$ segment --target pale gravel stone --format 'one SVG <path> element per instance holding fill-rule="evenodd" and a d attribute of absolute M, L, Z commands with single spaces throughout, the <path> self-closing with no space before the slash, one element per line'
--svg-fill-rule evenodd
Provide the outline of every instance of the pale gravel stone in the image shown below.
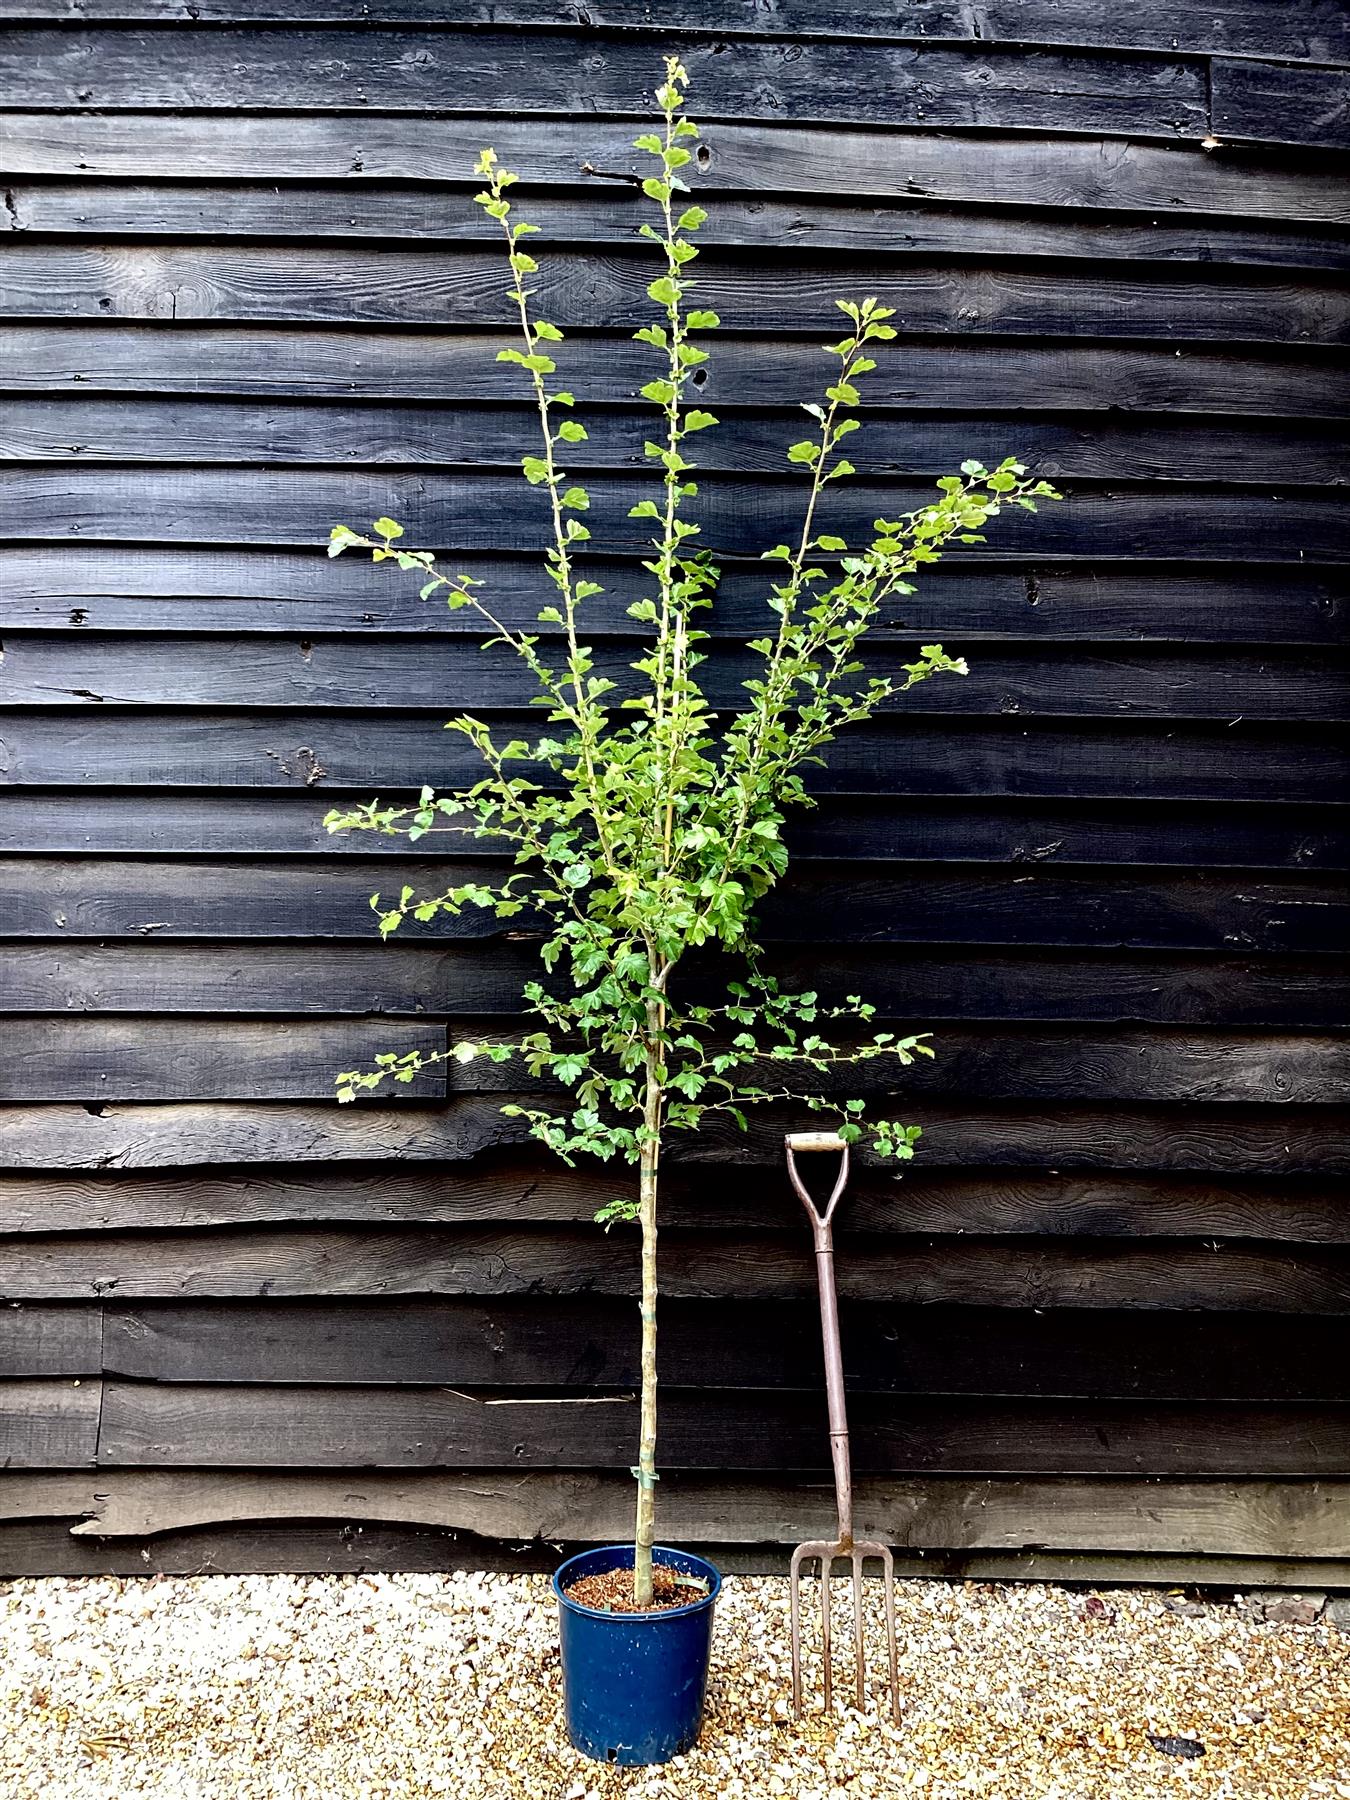
<path fill-rule="evenodd" d="M 541 1576 L 458 1575 L 31 1579 L 0 1587 L 0 1794 L 7 1800 L 567 1800 L 699 1800 L 712 1795 L 761 1800 L 1147 1800 L 1350 1800 L 1350 1639 L 1326 1618 L 1307 1625 L 1250 1618 L 1241 1608 L 1206 1606 L 1176 1614 L 1156 1591 L 1111 1592 L 1102 1600 L 1050 1587 L 907 1582 L 898 1589 L 904 1719 L 897 1727 L 873 1705 L 793 1722 L 787 1698 L 787 1589 L 781 1578 L 729 1578 L 719 1609 L 708 1722 L 696 1750 L 661 1770 L 604 1770 L 569 1750 L 562 1730 L 554 1606 Z M 1206 1755 L 1188 1762 L 1151 1746 L 1147 1737 L 1200 1739 Z M 838 1598 L 842 1687 L 850 1635 L 846 1590 Z M 873 1677 L 882 1671 L 882 1646 L 871 1604 Z M 810 1640 L 806 1668 L 817 1677 L 819 1644 Z"/>

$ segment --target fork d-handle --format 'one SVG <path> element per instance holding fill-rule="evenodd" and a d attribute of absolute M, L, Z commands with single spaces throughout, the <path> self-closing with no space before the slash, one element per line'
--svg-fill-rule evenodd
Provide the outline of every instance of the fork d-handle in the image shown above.
<path fill-rule="evenodd" d="M 839 1548 L 847 1553 L 853 1542 L 851 1466 L 831 1223 L 849 1176 L 849 1151 L 845 1140 L 832 1133 L 804 1133 L 788 1135 L 785 1139 L 788 1175 L 811 1223 L 815 1250 L 828 1408 L 830 1445 L 836 1492 Z M 840 1159 L 838 1174 L 823 1211 L 815 1204 L 796 1167 L 796 1153 L 836 1152 Z"/>

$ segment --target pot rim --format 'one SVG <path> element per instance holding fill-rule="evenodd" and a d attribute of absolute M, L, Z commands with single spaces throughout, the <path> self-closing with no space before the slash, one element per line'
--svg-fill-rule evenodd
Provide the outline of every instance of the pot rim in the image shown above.
<path fill-rule="evenodd" d="M 710 1578 L 709 1592 L 681 1606 L 645 1612 L 617 1613 L 587 1606 L 570 1598 L 563 1588 L 561 1578 L 580 1558 L 613 1552 L 631 1559 L 628 1565 L 621 1562 L 616 1566 L 630 1566 L 634 1548 L 631 1544 L 596 1545 L 575 1553 L 560 1565 L 552 1577 L 552 1588 L 561 1606 L 580 1616 L 615 1624 L 651 1626 L 688 1617 L 698 1611 L 711 1608 L 721 1592 L 722 1576 L 715 1564 L 698 1553 L 661 1545 L 653 1545 L 653 1558 L 677 1556 L 691 1558 L 707 1570 Z"/>

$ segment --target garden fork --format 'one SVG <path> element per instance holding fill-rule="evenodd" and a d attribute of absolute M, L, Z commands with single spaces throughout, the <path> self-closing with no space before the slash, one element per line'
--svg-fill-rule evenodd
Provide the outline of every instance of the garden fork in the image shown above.
<path fill-rule="evenodd" d="M 882 1566 L 892 1716 L 899 1717 L 899 1705 L 892 1549 L 876 1540 L 855 1540 L 853 1535 L 851 1465 L 833 1251 L 832 1219 L 849 1177 L 849 1150 L 843 1138 L 831 1133 L 798 1133 L 785 1138 L 787 1167 L 790 1181 L 811 1222 L 815 1248 L 829 1416 L 829 1431 L 837 1504 L 837 1535 L 835 1541 L 803 1541 L 792 1553 L 790 1576 L 792 1691 L 794 1714 L 800 1718 L 802 1707 L 801 1658 L 801 1568 L 804 1560 L 819 1559 L 824 1667 L 824 1707 L 829 1710 L 832 1703 L 830 1583 L 833 1560 L 846 1557 L 852 1564 L 857 1705 L 865 1705 L 865 1659 L 862 1601 L 863 1559 L 875 1556 Z M 840 1157 L 838 1177 L 823 1211 L 816 1205 L 797 1171 L 796 1153 L 835 1151 Z"/>

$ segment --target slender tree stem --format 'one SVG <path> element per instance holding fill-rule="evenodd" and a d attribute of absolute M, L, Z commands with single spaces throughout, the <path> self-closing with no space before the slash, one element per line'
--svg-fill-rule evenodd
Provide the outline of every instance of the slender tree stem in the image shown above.
<path fill-rule="evenodd" d="M 660 1024 L 659 1008 L 649 1001 L 642 1136 L 639 1167 L 639 1220 L 641 1236 L 641 1394 L 635 1530 L 634 1596 L 637 1606 L 650 1605 L 652 1598 L 652 1547 L 654 1539 L 657 1415 L 657 1207 L 662 1115 L 663 1048 L 659 1040 Z"/>

